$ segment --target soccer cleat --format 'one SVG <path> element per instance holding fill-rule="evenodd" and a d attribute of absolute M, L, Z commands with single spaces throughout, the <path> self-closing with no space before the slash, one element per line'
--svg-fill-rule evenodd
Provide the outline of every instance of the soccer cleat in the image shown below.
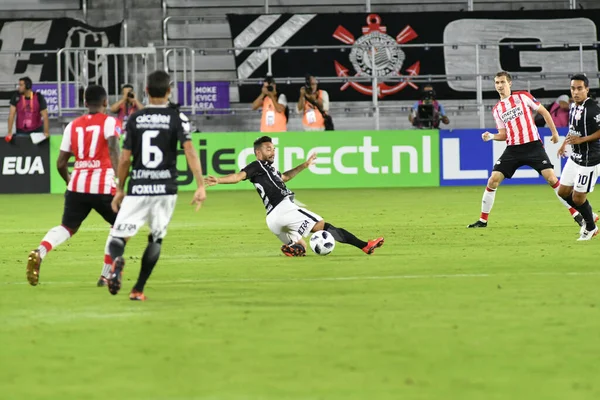
<path fill-rule="evenodd" d="M 146 301 L 147 299 L 147 297 L 141 292 L 137 291 L 134 289 L 133 288 L 129 296 L 129 299 L 135 301 Z"/>
<path fill-rule="evenodd" d="M 583 235 L 583 234 L 586 229 L 586 224 L 582 216 L 582 224 L 580 224 L 580 229 L 579 234 L 580 236 Z M 600 218 L 598 214 L 594 213 L 593 212 L 594 222 L 595 223 L 597 223 Z"/>
<path fill-rule="evenodd" d="M 375 249 L 381 247 L 384 243 L 384 239 L 385 238 L 381 237 L 376 239 L 368 241 L 368 244 L 361 250 L 364 252 L 369 255 L 374 253 Z"/>
<path fill-rule="evenodd" d="M 282 250 L 283 254 L 289 257 L 302 257 L 306 255 L 306 249 L 301 244 L 295 243 L 296 244 L 288 245 L 283 245 L 281 248 L 281 252 Z"/>
<path fill-rule="evenodd" d="M 28 281 L 30 285 L 35 286 L 39 283 L 39 274 L 41 262 L 42 260 L 39 253 L 39 250 L 36 249 L 31 251 L 28 257 L 27 268 L 26 273 Z"/>
<path fill-rule="evenodd" d="M 591 231 L 584 230 L 579 239 L 576 240 L 580 241 L 586 241 L 590 240 L 595 236 L 597 235 L 599 230 L 597 226 Z"/>
<path fill-rule="evenodd" d="M 477 220 L 475 223 L 468 225 L 468 228 L 486 228 L 487 226 L 487 222 L 484 222 L 480 220 Z"/>
<path fill-rule="evenodd" d="M 123 257 L 118 257 L 114 259 L 111 270 L 111 274 L 107 281 L 108 285 L 108 290 L 112 295 L 116 295 L 119 291 L 121 287 L 122 273 L 125 263 Z"/>
<path fill-rule="evenodd" d="M 97 287 L 103 287 L 108 285 L 108 280 L 104 276 L 100 276 L 100 277 L 97 282 Z"/>

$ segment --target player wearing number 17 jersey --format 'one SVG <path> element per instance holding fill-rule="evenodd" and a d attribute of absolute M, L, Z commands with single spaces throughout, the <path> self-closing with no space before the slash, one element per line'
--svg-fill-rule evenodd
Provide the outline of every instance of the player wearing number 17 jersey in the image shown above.
<path fill-rule="evenodd" d="M 149 224 L 150 232 L 146 249 L 142 256 L 140 273 L 137 281 L 129 296 L 131 300 L 146 300 L 143 290 L 159 258 L 162 242 L 175 207 L 177 196 L 177 170 L 176 165 L 178 149 L 178 144 L 183 148 L 189 167 L 195 178 L 198 186 L 192 202 L 199 209 L 206 196 L 200 163 L 191 141 L 189 122 L 186 116 L 168 105 L 170 93 L 170 77 L 165 71 L 155 71 L 148 76 L 147 92 L 150 99 L 147 107 L 131 115 L 126 126 L 126 133 L 118 169 L 118 181 L 117 190 L 112 205 L 114 210 L 120 209 L 112 231 L 113 239 L 110 244 L 110 255 L 114 259 L 108 286 L 109 292 L 115 296 L 121 288 L 121 277 L 125 262 L 123 257 L 127 238 L 134 236 L 145 223 Z M 129 182 L 127 196 L 124 195 L 125 183 L 129 177 Z"/>
<path fill-rule="evenodd" d="M 496 191 L 501 182 L 506 178 L 511 178 L 519 167 L 528 166 L 534 169 L 545 178 L 548 183 L 553 189 L 560 202 L 568 209 L 578 224 L 583 225 L 583 219 L 581 214 L 558 195 L 559 182 L 554 172 L 553 166 L 545 150 L 536 126 L 533 121 L 532 110 L 542 115 L 552 133 L 552 143 L 558 143 L 559 136 L 553 121 L 548 111 L 534 98 L 528 92 L 511 92 L 512 79 L 509 73 L 503 71 L 496 74 L 494 81 L 496 90 L 500 96 L 500 100 L 493 109 L 493 113 L 499 133 L 495 134 L 488 132 L 483 133 L 482 137 L 484 141 L 494 140 L 499 141 L 506 141 L 507 147 L 495 164 L 483 195 L 480 219 L 467 228 L 487 228 L 488 217 L 494 203 Z"/>
<path fill-rule="evenodd" d="M 305 162 L 294 168 L 281 174 L 273 165 L 275 154 L 275 150 L 271 138 L 266 135 L 254 141 L 254 149 L 257 160 L 249 164 L 239 172 L 218 178 L 210 176 L 206 179 L 209 187 L 218 184 L 234 184 L 244 180 L 250 180 L 254 185 L 267 211 L 266 223 L 269 228 L 280 240 L 283 244 L 281 251 L 287 256 L 293 257 L 304 256 L 306 252 L 306 244 L 303 238 L 308 236 L 312 232 L 323 230 L 329 232 L 336 241 L 349 244 L 360 249 L 367 254 L 371 254 L 385 243 L 383 237 L 366 242 L 361 240 L 343 228 L 338 228 L 326 222 L 318 215 L 304 208 L 299 207 L 294 201 L 294 193 L 287 188 L 285 183 L 310 166 L 316 159 L 315 153 Z"/>
<path fill-rule="evenodd" d="M 76 233 L 92 209 L 98 212 L 111 226 L 114 222 L 117 214 L 110 208 L 115 188 L 114 178 L 119 156 L 120 123 L 114 118 L 104 114 L 107 104 L 107 93 L 101 86 L 91 85 L 85 91 L 85 102 L 89 112 L 68 124 L 64 132 L 57 164 L 58 171 L 67 184 L 62 221 L 61 225 L 54 227 L 46 234 L 38 248 L 30 252 L 27 265 L 27 279 L 32 286 L 38 285 L 40 264 L 49 251 L 63 243 Z M 73 172 L 69 174 L 67 164 L 71 156 L 76 157 Z M 109 237 L 105 250 L 105 266 L 110 266 L 112 261 L 108 254 Z"/>

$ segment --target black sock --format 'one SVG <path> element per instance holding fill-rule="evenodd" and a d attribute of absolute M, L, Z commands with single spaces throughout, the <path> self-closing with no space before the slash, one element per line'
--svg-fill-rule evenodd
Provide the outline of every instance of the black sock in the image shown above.
<path fill-rule="evenodd" d="M 359 239 L 351 233 L 342 228 L 337 228 L 332 225 L 328 223 L 325 223 L 324 227 L 326 231 L 330 233 L 337 242 L 349 244 L 358 248 L 363 249 L 368 243 L 363 241 Z"/>
<path fill-rule="evenodd" d="M 149 242 L 143 254 L 142 259 L 141 267 L 138 279 L 133 289 L 139 292 L 143 292 L 144 287 L 152 272 L 158 260 L 160 255 L 162 239 L 158 239 L 155 243 L 152 239 L 152 234 L 149 237 Z"/>
<path fill-rule="evenodd" d="M 573 201 L 572 192 L 567 198 L 563 197 L 564 200 L 572 207 L 576 209 L 579 207 L 579 206 L 575 204 L 574 199 Z"/>
<path fill-rule="evenodd" d="M 596 225 L 594 221 L 593 211 L 591 206 L 588 200 L 586 200 L 583 204 L 578 207 L 577 209 L 583 217 L 586 223 L 586 231 L 590 231 L 594 230 Z"/>
<path fill-rule="evenodd" d="M 115 258 L 123 256 L 125 248 L 125 241 L 123 238 L 113 237 L 113 238 L 109 244 L 109 252 L 112 259 L 114 260 Z"/>
<path fill-rule="evenodd" d="M 582 205 L 578 205 L 574 202 L 572 192 L 568 197 L 564 199 L 568 204 L 574 208 L 581 214 L 584 219 L 586 223 L 586 230 L 590 231 L 594 229 L 596 225 L 594 221 L 593 211 L 591 205 L 587 199 Z"/>

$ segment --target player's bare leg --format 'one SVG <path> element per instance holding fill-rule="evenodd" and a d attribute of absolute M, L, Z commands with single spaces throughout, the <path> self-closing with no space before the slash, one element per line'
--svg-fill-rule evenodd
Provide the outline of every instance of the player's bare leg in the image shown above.
<path fill-rule="evenodd" d="M 552 168 L 547 169 L 543 170 L 542 169 L 541 174 L 550 186 L 551 186 L 560 202 L 568 209 L 571 215 L 579 226 L 584 226 L 585 224 L 584 219 L 580 212 L 574 207 L 564 200 L 564 198 L 560 195 L 559 191 L 561 185 Z"/>
<path fill-rule="evenodd" d="M 54 248 L 67 241 L 70 237 L 76 233 L 78 228 L 68 228 L 62 225 L 59 225 L 49 230 L 42 240 L 37 249 L 31 251 L 28 257 L 26 273 L 28 282 L 33 286 L 36 286 L 39 282 L 39 274 L 41 263 L 46 255 Z"/>
<path fill-rule="evenodd" d="M 483 195 L 482 202 L 480 219 L 473 223 L 467 226 L 470 228 L 483 228 L 487 227 L 488 218 L 494 203 L 495 199 L 496 191 L 498 187 L 505 178 L 504 174 L 498 171 L 493 171 L 489 179 L 485 190 Z"/>

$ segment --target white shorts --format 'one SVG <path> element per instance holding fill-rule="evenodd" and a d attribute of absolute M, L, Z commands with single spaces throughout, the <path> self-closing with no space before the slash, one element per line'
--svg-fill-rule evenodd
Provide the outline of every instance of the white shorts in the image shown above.
<path fill-rule="evenodd" d="M 587 167 L 579 165 L 569 158 L 561 174 L 560 180 L 560 184 L 566 186 L 574 187 L 574 191 L 581 193 L 588 193 L 593 192 L 596 182 L 600 172 L 600 165 Z"/>
<path fill-rule="evenodd" d="M 177 195 L 141 196 L 133 196 L 127 195 L 123 200 L 111 233 L 112 236 L 122 238 L 134 236 L 145 223 L 148 223 L 152 235 L 154 240 L 165 238 L 167 231 L 167 227 L 172 217 L 176 205 Z"/>
<path fill-rule="evenodd" d="M 267 215 L 266 220 L 267 225 L 272 232 L 285 244 L 290 244 L 298 242 L 301 238 L 309 235 L 315 224 L 322 220 L 322 217 L 296 205 L 291 199 L 287 198 L 279 204 Z"/>

